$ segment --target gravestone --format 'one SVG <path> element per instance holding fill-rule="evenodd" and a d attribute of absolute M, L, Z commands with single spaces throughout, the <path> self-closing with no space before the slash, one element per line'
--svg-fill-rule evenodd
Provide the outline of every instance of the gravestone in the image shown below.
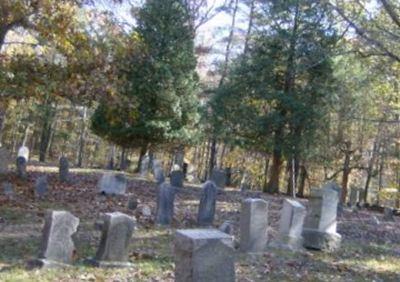
<path fill-rule="evenodd" d="M 174 187 L 173 187 L 167 183 L 163 182 L 160 186 L 158 190 L 157 201 L 157 205 L 156 218 L 155 220 L 156 224 L 163 225 L 170 225 L 173 219 L 174 209 L 175 190 Z"/>
<path fill-rule="evenodd" d="M 384 215 L 383 219 L 386 221 L 394 221 L 394 212 L 393 208 L 387 207 L 385 207 L 384 210 Z"/>
<path fill-rule="evenodd" d="M 183 181 L 184 175 L 182 171 L 178 170 L 175 170 L 171 172 L 170 177 L 170 182 L 172 186 L 182 188 L 183 186 Z"/>
<path fill-rule="evenodd" d="M 69 162 L 67 158 L 63 156 L 63 157 L 60 158 L 59 163 L 59 178 L 61 182 L 68 182 L 69 178 Z"/>
<path fill-rule="evenodd" d="M 123 195 L 126 193 L 127 185 L 127 181 L 126 177 L 122 174 L 116 174 L 112 172 L 108 172 L 103 175 L 98 184 L 100 194 L 111 195 Z"/>
<path fill-rule="evenodd" d="M 283 207 L 281 211 L 281 215 L 279 223 L 279 230 L 278 239 L 271 244 L 277 247 L 290 249 L 291 250 L 298 250 L 302 248 L 303 240 L 302 234 L 304 221 L 307 212 L 305 207 L 297 201 L 289 199 L 285 199 L 283 203 Z"/>
<path fill-rule="evenodd" d="M 15 193 L 12 183 L 8 182 L 3 182 L 2 185 L 2 191 L 4 195 L 10 198 L 13 198 L 15 195 Z"/>
<path fill-rule="evenodd" d="M 186 282 L 190 281 L 201 282 L 235 282 L 235 276 L 233 240 L 232 237 L 218 230 L 212 229 L 193 229 L 189 230 L 177 230 L 175 235 L 174 246 L 175 270 L 175 282 Z"/>
<path fill-rule="evenodd" d="M 147 177 L 148 173 L 149 163 L 150 159 L 148 155 L 146 154 L 142 159 L 140 165 L 140 176 L 143 177 Z"/>
<path fill-rule="evenodd" d="M 31 262 L 31 266 L 42 267 L 53 267 L 66 266 L 72 263 L 75 250 L 74 243 L 72 237 L 77 230 L 79 223 L 79 219 L 67 211 L 50 211 L 46 213 L 44 226 L 42 236 L 42 244 L 39 259 Z"/>
<path fill-rule="evenodd" d="M 227 177 L 226 172 L 225 170 L 215 169 L 212 172 L 210 179 L 210 180 L 214 182 L 218 188 L 223 189 L 225 188 Z"/>
<path fill-rule="evenodd" d="M 267 242 L 268 214 L 268 203 L 261 199 L 250 199 L 250 198 L 243 201 L 242 204 L 240 218 L 240 249 L 242 252 L 255 253 L 260 253 L 264 252 Z"/>
<path fill-rule="evenodd" d="M 349 200 L 349 205 L 350 207 L 354 207 L 359 201 L 359 189 L 352 187 L 350 191 Z"/>
<path fill-rule="evenodd" d="M 35 196 L 39 198 L 44 198 L 48 191 L 48 180 L 46 175 L 45 175 L 36 179 L 35 184 Z"/>
<path fill-rule="evenodd" d="M 218 229 L 220 230 L 220 231 L 232 236 L 234 235 L 234 222 L 230 220 L 226 220 L 220 225 Z"/>
<path fill-rule="evenodd" d="M 20 157 L 26 158 L 25 159 L 27 163 L 29 160 L 29 151 L 28 147 L 24 146 L 21 146 L 18 151 L 17 156 L 17 158 Z"/>
<path fill-rule="evenodd" d="M 9 152 L 6 148 L 2 147 L 0 147 L 0 174 L 4 174 L 8 172 L 8 168 L 11 162 L 11 156 Z"/>
<path fill-rule="evenodd" d="M 339 195 L 340 189 L 335 183 L 328 183 L 321 189 L 312 188 L 309 200 L 309 209 L 305 221 L 302 236 L 303 234 L 304 242 L 303 246 L 307 248 L 325 251 L 332 251 L 340 247 L 341 239 L 341 235 L 336 232 L 337 226 L 337 206 L 339 202 Z"/>
<path fill-rule="evenodd" d="M 208 181 L 203 185 L 202 190 L 198 212 L 198 217 L 197 219 L 198 225 L 203 226 L 211 226 L 213 223 L 215 214 L 215 210 L 217 193 L 217 187 L 213 181 Z"/>
<path fill-rule="evenodd" d="M 160 184 L 164 182 L 165 180 L 163 169 L 161 162 L 155 159 L 153 161 L 153 174 L 157 184 Z"/>
<path fill-rule="evenodd" d="M 135 210 L 138 206 L 139 202 L 137 197 L 133 195 L 130 195 L 128 198 L 128 203 L 127 205 L 128 209 L 133 210 Z"/>
<path fill-rule="evenodd" d="M 90 261 L 93 265 L 100 267 L 129 267 L 133 265 L 128 262 L 129 244 L 136 222 L 135 218 L 119 212 L 115 212 L 111 213 L 107 213 L 102 216 L 102 222 L 101 228 L 102 232 L 100 244 L 94 259 Z"/>
<path fill-rule="evenodd" d="M 18 157 L 16 160 L 16 162 L 17 176 L 22 179 L 26 179 L 27 177 L 27 162 L 25 158 L 23 157 Z"/>

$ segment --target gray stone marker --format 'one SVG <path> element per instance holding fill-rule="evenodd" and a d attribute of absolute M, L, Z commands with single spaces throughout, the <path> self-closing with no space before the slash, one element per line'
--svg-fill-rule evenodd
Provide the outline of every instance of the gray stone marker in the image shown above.
<path fill-rule="evenodd" d="M 59 178 L 61 182 L 68 182 L 69 180 L 69 162 L 67 158 L 63 156 L 63 157 L 60 158 L 59 163 Z"/>
<path fill-rule="evenodd" d="M 11 162 L 11 156 L 9 152 L 6 148 L 2 147 L 0 147 L 0 174 L 4 174 L 8 172 L 8 168 Z"/>
<path fill-rule="evenodd" d="M 171 224 L 173 219 L 174 209 L 175 189 L 169 184 L 164 182 L 160 186 L 158 190 L 157 201 L 157 209 L 156 214 L 155 223 L 161 225 L 167 225 Z"/>
<path fill-rule="evenodd" d="M 143 177 L 147 177 L 148 173 L 149 165 L 150 160 L 148 155 L 146 154 L 142 159 L 140 165 L 140 176 Z"/>
<path fill-rule="evenodd" d="M 212 229 L 192 229 L 190 230 L 177 230 L 175 236 L 174 247 L 175 269 L 175 282 L 235 282 L 235 276 L 233 240 L 232 237 L 218 230 Z"/>
<path fill-rule="evenodd" d="M 4 195 L 10 198 L 14 197 L 15 195 L 15 193 L 12 183 L 8 182 L 3 182 L 2 185 L 2 190 Z"/>
<path fill-rule="evenodd" d="M 126 177 L 122 174 L 117 174 L 110 172 L 108 172 L 103 175 L 98 184 L 100 194 L 113 195 L 123 195 L 126 193 L 127 185 L 127 181 Z"/>
<path fill-rule="evenodd" d="M 267 242 L 268 214 L 268 203 L 261 199 L 252 199 L 250 198 L 243 201 L 242 203 L 240 219 L 240 249 L 242 252 L 257 253 L 261 253 L 265 251 L 266 246 Z"/>
<path fill-rule="evenodd" d="M 27 177 L 27 162 L 25 158 L 23 157 L 18 157 L 16 160 L 16 162 L 17 176 L 22 179 L 26 179 Z"/>
<path fill-rule="evenodd" d="M 209 181 L 205 182 L 202 188 L 202 192 L 199 205 L 197 221 L 200 226 L 211 226 L 213 223 L 215 214 L 215 210 L 217 193 L 217 187 L 213 181 Z"/>
<path fill-rule="evenodd" d="M 210 180 L 214 182 L 218 188 L 223 189 L 225 188 L 226 184 L 226 180 L 227 178 L 225 170 L 214 169 L 212 172 L 210 179 Z"/>
<path fill-rule="evenodd" d="M 45 197 L 48 191 L 48 179 L 46 175 L 45 175 L 36 179 L 35 184 L 35 196 L 39 198 L 41 198 Z"/>
<path fill-rule="evenodd" d="M 184 175 L 182 171 L 179 170 L 175 170 L 171 172 L 170 177 L 170 182 L 172 186 L 181 188 L 183 187 L 183 183 Z"/>
<path fill-rule="evenodd" d="M 283 207 L 281 211 L 281 215 L 279 223 L 279 230 L 278 239 L 272 243 L 272 246 L 293 250 L 297 250 L 302 249 L 303 241 L 302 233 L 303 229 L 304 220 L 307 212 L 305 207 L 297 201 L 289 199 L 285 199 L 283 203 Z"/>
<path fill-rule="evenodd" d="M 162 165 L 161 162 L 155 159 L 153 161 L 153 174 L 155 179 L 158 185 L 164 182 L 165 180 L 165 178 Z"/>
<path fill-rule="evenodd" d="M 312 188 L 309 200 L 309 210 L 305 220 L 304 228 L 302 233 L 304 240 L 303 247 L 325 251 L 332 251 L 340 247 L 341 239 L 341 235 L 336 232 L 337 226 L 337 206 L 339 202 L 339 193 L 340 188 L 334 183 L 328 183 L 321 189 Z"/>
<path fill-rule="evenodd" d="M 359 201 L 359 189 L 352 187 L 350 191 L 349 200 L 349 205 L 350 207 L 354 207 Z"/>
<path fill-rule="evenodd" d="M 42 236 L 42 244 L 39 259 L 31 262 L 31 266 L 42 267 L 60 267 L 67 266 L 73 262 L 73 257 L 75 252 L 75 248 L 72 236 L 77 230 L 79 223 L 79 219 L 67 211 L 47 211 L 45 218 L 45 223 Z"/>
<path fill-rule="evenodd" d="M 135 218 L 119 212 L 115 212 L 111 213 L 107 213 L 102 216 L 103 223 L 101 227 L 102 231 L 100 244 L 94 259 L 89 261 L 94 265 L 100 267 L 129 267 L 133 265 L 128 262 L 129 244 L 132 234 L 134 230 L 136 221 Z"/>

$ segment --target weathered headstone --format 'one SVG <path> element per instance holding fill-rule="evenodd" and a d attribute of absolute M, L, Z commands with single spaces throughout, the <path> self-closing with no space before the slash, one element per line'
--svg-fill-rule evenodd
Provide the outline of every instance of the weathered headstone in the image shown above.
<path fill-rule="evenodd" d="M 235 276 L 233 240 L 232 237 L 218 230 L 212 229 L 194 229 L 190 230 L 177 230 L 175 236 L 175 246 L 174 250 L 175 266 L 175 282 L 186 282 L 190 281 L 197 282 L 235 282 Z"/>
<path fill-rule="evenodd" d="M 279 230 L 278 239 L 272 244 L 278 247 L 287 248 L 291 250 L 297 250 L 302 248 L 303 240 L 302 234 L 304 221 L 307 212 L 305 207 L 297 201 L 289 199 L 285 199 L 283 203 L 283 207 L 281 211 L 281 215 L 279 223 Z"/>
<path fill-rule="evenodd" d="M 328 251 L 332 251 L 340 247 L 341 235 L 336 232 L 337 226 L 337 207 L 339 200 L 339 189 L 335 183 L 328 183 L 321 189 L 312 188 L 309 200 L 309 209 L 305 221 L 302 236 L 303 234 L 304 242 L 303 246 L 307 248 Z"/>
<path fill-rule="evenodd" d="M 2 191 L 4 195 L 11 198 L 14 197 L 15 193 L 12 183 L 8 182 L 3 182 L 2 185 L 2 190 L 4 191 Z"/>
<path fill-rule="evenodd" d="M 11 162 L 11 156 L 9 152 L 6 148 L 2 147 L 0 147 L 0 174 L 4 174 L 8 172 L 8 168 Z"/>
<path fill-rule="evenodd" d="M 225 170 L 215 169 L 212 172 L 210 179 L 210 180 L 214 182 L 218 188 L 223 189 L 224 189 L 226 184 L 227 178 L 226 172 Z"/>
<path fill-rule="evenodd" d="M 349 205 L 350 207 L 354 207 L 359 201 L 359 189 L 352 187 L 350 191 L 349 200 Z"/>
<path fill-rule="evenodd" d="M 22 179 L 26 179 L 27 177 L 27 162 L 25 158 L 23 157 L 18 157 L 16 161 L 17 176 Z"/>
<path fill-rule="evenodd" d="M 158 185 L 164 182 L 165 180 L 163 169 L 161 162 L 155 159 L 153 161 L 153 174 L 156 181 Z"/>
<path fill-rule="evenodd" d="M 102 232 L 100 244 L 95 257 L 91 262 L 96 266 L 103 267 L 130 267 L 132 264 L 128 262 L 128 256 L 129 244 L 135 225 L 136 220 L 132 217 L 119 212 L 105 213 L 102 218 L 103 222 L 102 227 Z"/>
<path fill-rule="evenodd" d="M 182 171 L 178 170 L 175 170 L 171 172 L 170 177 L 170 182 L 172 186 L 182 188 L 183 186 L 183 181 L 184 175 Z"/>
<path fill-rule="evenodd" d="M 213 223 L 215 214 L 215 210 L 217 193 L 217 187 L 213 181 L 208 181 L 203 185 L 202 190 L 202 192 L 199 205 L 197 221 L 200 226 L 211 226 Z"/>
<path fill-rule="evenodd" d="M 126 177 L 122 174 L 117 174 L 110 172 L 108 172 L 103 175 L 98 184 L 100 194 L 101 193 L 107 195 L 124 195 L 126 192 L 127 185 L 127 181 Z"/>
<path fill-rule="evenodd" d="M 139 202 L 137 197 L 133 195 L 130 195 L 128 198 L 128 203 L 127 205 L 128 209 L 133 210 L 135 210 L 138 206 Z"/>
<path fill-rule="evenodd" d="M 240 219 L 240 250 L 243 252 L 256 253 L 260 253 L 264 252 L 267 242 L 268 214 L 268 203 L 261 199 L 252 199 L 250 198 L 243 201 L 242 203 Z"/>
<path fill-rule="evenodd" d="M 156 224 L 163 225 L 167 225 L 171 224 L 173 219 L 174 209 L 175 189 L 169 184 L 164 182 L 160 186 L 158 190 L 157 201 L 157 205 L 156 218 L 155 220 Z"/>
<path fill-rule="evenodd" d="M 25 159 L 27 163 L 29 160 L 29 148 L 25 146 L 21 146 L 18 151 L 17 156 L 17 158 L 20 157 L 26 158 Z"/>
<path fill-rule="evenodd" d="M 69 162 L 67 158 L 63 156 L 63 157 L 60 158 L 59 163 L 59 178 L 61 182 L 68 182 L 69 178 Z"/>
<path fill-rule="evenodd" d="M 72 237 L 77 230 L 79 223 L 79 219 L 67 211 L 50 211 L 46 213 L 42 237 L 42 245 L 39 257 L 39 259 L 32 262 L 32 266 L 45 267 L 52 267 L 65 266 L 72 263 L 75 250 L 74 243 Z"/>
<path fill-rule="evenodd" d="M 35 184 L 35 196 L 39 198 L 44 198 L 48 191 L 48 180 L 46 175 L 45 175 L 36 179 Z"/>
<path fill-rule="evenodd" d="M 140 176 L 142 177 L 146 177 L 148 174 L 149 165 L 150 159 L 148 155 L 146 154 L 142 159 L 140 165 Z"/>

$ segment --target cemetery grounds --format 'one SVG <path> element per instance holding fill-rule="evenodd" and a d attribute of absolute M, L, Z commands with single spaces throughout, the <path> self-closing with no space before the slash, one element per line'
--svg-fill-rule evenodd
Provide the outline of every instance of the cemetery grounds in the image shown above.
<path fill-rule="evenodd" d="M 152 181 L 141 178 L 135 175 L 128 175 L 128 195 L 109 197 L 98 194 L 97 183 L 104 171 L 99 170 L 77 169 L 71 170 L 71 184 L 59 183 L 57 167 L 28 166 L 29 176 L 27 181 L 18 180 L 12 173 L 0 180 L 13 182 L 16 195 L 11 199 L 0 194 L 0 281 L 174 281 L 173 233 L 175 229 L 196 228 L 196 220 L 200 194 L 200 186 L 186 184 L 176 195 L 174 221 L 171 228 L 159 228 L 154 225 L 154 218 L 156 206 L 156 184 Z M 396 217 L 394 222 L 385 222 L 381 213 L 364 209 L 356 211 L 345 209 L 342 216 L 338 220 L 338 231 L 342 236 L 342 247 L 337 251 L 329 254 L 316 251 L 294 252 L 276 249 L 269 249 L 262 255 L 252 256 L 237 253 L 236 264 L 236 281 L 400 281 L 400 218 Z M 26 261 L 37 257 L 39 250 L 45 211 L 50 210 L 68 210 L 81 219 L 75 240 L 77 249 L 74 266 L 63 270 L 26 270 Z M 131 268 L 123 269 L 108 269 L 94 268 L 83 264 L 84 259 L 94 256 L 100 240 L 100 231 L 94 227 L 101 213 L 118 211 L 137 217 L 137 227 L 131 240 L 129 260 L 135 265 Z M 242 193 L 234 189 L 228 188 L 217 196 L 216 218 L 214 224 L 217 227 L 225 221 L 230 220 L 234 222 L 236 239 L 238 239 L 240 202 L 247 197 L 261 197 L 269 202 L 269 241 L 277 237 L 279 214 L 284 196 L 274 196 L 253 192 Z M 36 179 L 45 174 L 49 175 L 49 192 L 45 199 L 39 200 L 34 198 L 34 184 Z M 133 210 L 127 207 L 129 194 L 138 200 L 138 207 Z M 307 200 L 299 199 L 306 206 Z M 151 208 L 151 217 L 147 212 Z"/>

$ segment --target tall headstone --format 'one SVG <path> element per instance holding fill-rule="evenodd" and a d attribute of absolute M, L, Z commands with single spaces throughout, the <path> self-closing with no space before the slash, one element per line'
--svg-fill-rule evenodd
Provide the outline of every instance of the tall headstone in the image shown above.
<path fill-rule="evenodd" d="M 45 197 L 48 191 L 48 179 L 46 175 L 45 175 L 36 179 L 35 184 L 35 196 L 39 198 L 41 198 Z"/>
<path fill-rule="evenodd" d="M 163 169 L 161 162 L 158 160 L 154 159 L 153 162 L 153 174 L 155 179 L 158 185 L 164 182 L 165 180 Z"/>
<path fill-rule="evenodd" d="M 264 252 L 267 242 L 268 214 L 268 203 L 261 199 L 252 199 L 250 198 L 243 201 L 242 203 L 240 219 L 240 250 L 243 252 L 256 253 L 260 253 Z"/>
<path fill-rule="evenodd" d="M 25 158 L 20 156 L 16 160 L 16 162 L 17 176 L 22 179 L 26 179 L 27 177 L 27 162 Z"/>
<path fill-rule="evenodd" d="M 17 156 L 17 158 L 20 157 L 26 158 L 25 159 L 27 163 L 29 160 L 29 148 L 25 146 L 21 146 L 18 151 Z"/>
<path fill-rule="evenodd" d="M 59 178 L 61 182 L 68 182 L 69 178 L 69 162 L 67 158 L 63 156 L 62 156 L 59 161 Z"/>
<path fill-rule="evenodd" d="M 226 171 L 225 170 L 215 169 L 212 172 L 210 180 L 214 182 L 218 188 L 223 189 L 225 188 L 227 179 Z"/>
<path fill-rule="evenodd" d="M 164 182 L 160 186 L 158 190 L 157 201 L 157 205 L 156 218 L 155 220 L 156 224 L 163 225 L 167 225 L 171 224 L 173 219 L 174 209 L 175 189 L 169 184 Z"/>
<path fill-rule="evenodd" d="M 215 214 L 215 210 L 217 193 L 217 187 L 213 181 L 208 181 L 203 185 L 202 190 L 202 192 L 199 205 L 197 221 L 199 226 L 211 226 L 213 223 Z"/>
<path fill-rule="evenodd" d="M 2 147 L 0 147 L 0 174 L 4 174 L 8 172 L 8 168 L 11 162 L 11 156 L 9 152 L 6 148 Z"/>
<path fill-rule="evenodd" d="M 309 200 L 309 209 L 305 220 L 303 232 L 304 243 L 303 246 L 307 248 L 325 251 L 332 251 L 340 247 L 341 235 L 337 233 L 337 206 L 339 202 L 339 195 L 340 189 L 335 183 L 328 183 L 321 189 L 312 188 Z"/>
<path fill-rule="evenodd" d="M 135 218 L 119 212 L 105 213 L 102 218 L 103 222 L 102 227 L 102 232 L 100 244 L 95 257 L 91 262 L 95 265 L 101 267 L 130 267 L 132 264 L 128 262 L 129 244 L 136 222 Z"/>
<path fill-rule="evenodd" d="M 279 231 L 278 238 L 272 245 L 293 250 L 297 250 L 302 248 L 303 240 L 302 234 L 304 221 L 307 212 L 305 207 L 297 201 L 289 199 L 285 199 L 283 203 L 283 207 L 281 211 L 281 215 L 279 223 Z"/>
<path fill-rule="evenodd" d="M 170 182 L 172 186 L 182 188 L 183 186 L 183 181 L 184 175 L 182 171 L 178 170 L 175 170 L 171 172 L 170 177 Z"/>
<path fill-rule="evenodd" d="M 116 174 L 112 172 L 106 172 L 101 178 L 98 184 L 100 194 L 111 195 L 124 195 L 126 192 L 127 185 L 127 181 L 126 177 L 122 174 Z"/>
<path fill-rule="evenodd" d="M 79 223 L 79 219 L 67 211 L 48 211 L 45 217 L 45 224 L 43 230 L 41 252 L 40 250 L 39 260 L 35 260 L 33 263 L 34 266 L 45 267 L 50 267 L 65 266 L 72 263 L 75 250 L 74 243 L 72 237 L 77 230 Z"/>
<path fill-rule="evenodd" d="M 148 174 L 149 165 L 150 159 L 148 155 L 146 154 L 142 159 L 140 165 L 140 176 L 142 177 L 146 177 Z"/>
<path fill-rule="evenodd" d="M 175 282 L 186 282 L 190 281 L 197 282 L 235 282 L 235 276 L 233 240 L 232 237 L 218 230 L 212 229 L 193 229 L 189 230 L 177 230 L 175 236 L 174 244 L 175 272 Z"/>

